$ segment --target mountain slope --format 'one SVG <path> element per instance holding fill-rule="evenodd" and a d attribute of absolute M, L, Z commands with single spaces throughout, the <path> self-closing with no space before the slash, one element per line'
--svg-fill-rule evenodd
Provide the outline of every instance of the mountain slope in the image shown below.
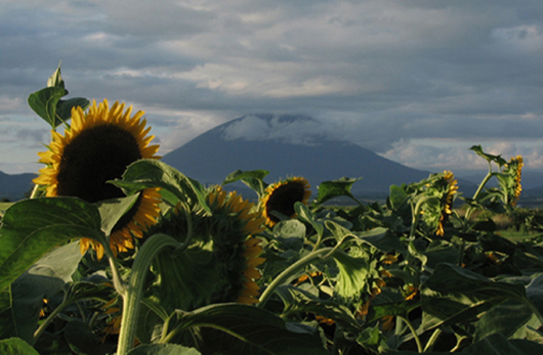
<path fill-rule="evenodd" d="M 428 177 L 429 173 L 410 168 L 384 158 L 355 144 L 334 140 L 319 141 L 320 137 L 309 137 L 305 140 L 311 145 L 297 144 L 279 139 L 265 139 L 266 135 L 259 131 L 256 136 L 265 137 L 260 140 L 249 140 L 253 137 L 240 137 L 232 138 L 232 128 L 247 116 L 245 116 L 214 128 L 164 156 L 162 160 L 188 176 L 196 179 L 203 183 L 220 183 L 229 174 L 238 169 L 245 170 L 263 169 L 271 171 L 265 181 L 270 182 L 290 176 L 305 176 L 314 187 L 324 181 L 345 177 L 364 178 L 353 186 L 353 190 L 376 191 L 388 191 L 389 185 L 413 182 Z M 280 116 L 279 121 L 289 124 L 298 122 L 295 116 Z M 270 126 L 273 116 L 257 115 L 259 119 Z M 300 118 L 306 122 L 308 118 Z"/>
<path fill-rule="evenodd" d="M 36 177 L 36 174 L 28 173 L 10 175 L 0 171 L 0 198 L 6 198 L 12 201 L 20 200 L 25 197 L 24 194 L 30 191 L 33 187 L 32 179 Z"/>

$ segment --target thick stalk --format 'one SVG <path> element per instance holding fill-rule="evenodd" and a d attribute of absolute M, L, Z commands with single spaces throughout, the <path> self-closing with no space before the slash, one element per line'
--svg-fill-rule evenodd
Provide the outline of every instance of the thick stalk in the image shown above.
<path fill-rule="evenodd" d="M 125 295 L 123 295 L 123 310 L 117 351 L 117 355 L 125 355 L 130 351 L 133 346 L 134 342 L 137 318 L 141 301 L 144 281 L 153 259 L 159 253 L 166 248 L 170 248 L 175 249 L 180 243 L 170 236 L 163 234 L 155 234 L 148 239 L 143 245 L 136 256 L 132 269 Z"/>
<path fill-rule="evenodd" d="M 286 279 L 299 269 L 304 267 L 311 262 L 316 259 L 321 257 L 326 254 L 332 251 L 335 248 L 324 248 L 319 250 L 312 252 L 296 262 L 287 268 L 273 280 L 270 284 L 261 295 L 257 304 L 257 307 L 263 308 L 271 295 L 272 295 L 276 288 L 284 283 Z"/>

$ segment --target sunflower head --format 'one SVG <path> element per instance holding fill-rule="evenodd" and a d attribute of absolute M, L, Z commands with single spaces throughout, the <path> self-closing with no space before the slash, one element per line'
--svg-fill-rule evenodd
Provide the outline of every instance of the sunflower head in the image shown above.
<path fill-rule="evenodd" d="M 181 241 L 186 241 L 187 234 L 191 233 L 191 244 L 180 256 L 157 258 L 153 269 L 157 276 L 156 293 L 166 307 L 188 310 L 214 303 L 233 302 L 252 304 L 258 302 L 259 288 L 256 282 L 260 277 L 260 273 L 256 268 L 266 260 L 258 255 L 262 252 L 261 241 L 254 235 L 263 231 L 264 218 L 254 204 L 244 199 L 236 192 L 226 192 L 219 186 L 213 186 L 207 192 L 206 201 L 212 212 L 208 214 L 197 208 L 190 211 L 184 211 L 180 208 L 173 210 L 165 215 L 158 224 L 149 229 L 149 234 L 166 233 Z"/>
<path fill-rule="evenodd" d="M 154 137 L 148 135 L 151 128 L 146 126 L 146 120 L 142 118 L 145 112 L 139 111 L 131 117 L 132 108 L 130 105 L 125 111 L 125 105 L 117 102 L 109 109 L 109 103 L 105 100 L 97 106 L 94 100 L 88 111 L 84 112 L 80 106 L 72 108 L 71 125 L 61 134 L 51 130 L 52 138 L 47 151 L 38 153 L 40 161 L 47 166 L 40 170 L 40 176 L 32 180 L 37 184 L 46 186 L 46 197 L 71 196 L 80 198 L 91 203 L 125 196 L 122 190 L 106 181 L 121 178 L 128 165 L 140 159 L 147 158 L 157 159 L 158 145 L 148 145 Z M 143 191 L 140 197 L 132 209 L 115 227 L 110 238 L 110 245 L 114 253 L 132 248 L 132 235 L 141 236 L 142 230 L 155 221 L 158 215 L 158 195 L 155 189 L 148 189 Z M 100 258 L 104 251 L 97 243 L 83 238 L 80 245 L 83 252 L 92 245 Z"/>
<path fill-rule="evenodd" d="M 441 200 L 442 202 L 442 208 L 437 229 L 436 234 L 440 236 L 444 236 L 444 223 L 448 217 L 452 212 L 451 207 L 452 209 L 453 198 L 458 190 L 457 181 L 451 171 L 444 171 L 444 175 L 442 179 L 444 187 L 444 192 Z"/>
<path fill-rule="evenodd" d="M 296 202 L 300 202 L 307 204 L 308 200 L 311 195 L 310 184 L 304 177 L 293 177 L 273 184 L 267 187 L 261 202 L 263 209 L 263 213 L 266 219 L 266 224 L 271 227 L 272 227 L 281 220 L 273 213 L 275 212 L 290 218 L 295 216 L 294 206 Z"/>
<path fill-rule="evenodd" d="M 508 177 L 508 179 L 500 179 L 500 184 L 504 185 L 504 189 L 505 189 L 508 196 L 508 201 L 511 206 L 515 206 L 519 199 L 522 190 L 521 181 L 522 169 L 524 165 L 522 156 L 518 156 L 512 158 L 504 167 L 504 172 Z"/>

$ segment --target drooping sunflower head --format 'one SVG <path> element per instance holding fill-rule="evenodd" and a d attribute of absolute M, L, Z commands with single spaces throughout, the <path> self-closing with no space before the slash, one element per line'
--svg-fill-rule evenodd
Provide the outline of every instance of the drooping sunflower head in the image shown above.
<path fill-rule="evenodd" d="M 424 180 L 424 184 L 418 197 L 422 203 L 419 211 L 422 224 L 426 227 L 428 232 L 433 233 L 434 231 L 437 235 L 444 236 L 444 224 L 448 217 L 452 212 L 453 199 L 458 190 L 457 181 L 451 171 L 445 171 L 442 173 L 436 174 L 432 174 L 428 179 Z"/>
<path fill-rule="evenodd" d="M 142 118 L 145 112 L 139 111 L 131 117 L 132 108 L 130 105 L 125 111 L 125 105 L 117 102 L 109 109 L 109 103 L 105 100 L 97 106 L 94 100 L 87 113 L 80 107 L 72 108 L 71 124 L 62 134 L 52 131 L 52 139 L 47 151 L 38 153 L 40 161 L 47 166 L 40 170 L 40 176 L 32 180 L 37 184 L 46 186 L 46 197 L 74 196 L 91 203 L 125 196 L 122 190 L 107 181 L 121 178 L 128 165 L 140 159 L 149 158 L 157 159 L 158 145 L 149 145 L 154 136 L 148 134 L 151 128 L 146 126 L 146 120 Z M 114 253 L 133 247 L 131 232 L 138 236 L 145 227 L 156 220 L 158 213 L 158 195 L 156 189 L 146 189 L 141 193 L 140 197 L 130 212 L 115 227 L 110 238 L 110 244 Z M 99 258 L 103 252 L 98 244 L 90 240 L 83 239 L 81 245 L 83 252 L 91 245 L 96 248 Z"/>
<path fill-rule="evenodd" d="M 511 181 L 507 187 L 510 203 L 513 207 L 516 205 L 519 199 L 520 195 L 522 191 L 521 181 L 522 169 L 524 165 L 523 159 L 521 155 L 511 158 L 511 160 L 506 164 L 504 172 L 510 175 Z"/>
<path fill-rule="evenodd" d="M 444 236 L 444 223 L 447 218 L 452 212 L 453 197 L 458 191 L 457 181 L 451 171 L 444 171 L 442 180 L 444 187 L 444 192 L 442 198 L 442 208 L 438 226 L 436 233 L 437 235 Z"/>
<path fill-rule="evenodd" d="M 219 186 L 212 186 L 207 190 L 206 201 L 213 213 L 209 214 L 200 209 L 183 210 L 182 206 L 166 214 L 157 225 L 150 228 L 148 234 L 165 233 L 182 242 L 191 234 L 191 244 L 182 254 L 174 257 L 157 258 L 153 269 L 158 278 L 156 294 L 167 307 L 188 310 L 214 303 L 233 302 L 252 304 L 258 302 L 259 288 L 256 282 L 261 276 L 257 268 L 266 260 L 258 255 L 262 253 L 261 240 L 254 236 L 263 231 L 264 218 L 254 204 L 244 199 L 236 192 L 226 192 Z"/>
<path fill-rule="evenodd" d="M 260 274 L 256 268 L 266 260 L 258 255 L 262 253 L 261 240 L 252 236 L 256 234 L 262 232 L 265 219 L 252 203 L 243 199 L 236 191 L 227 193 L 219 185 L 211 188 L 207 198 L 207 202 L 216 215 L 230 216 L 229 218 L 215 221 L 219 230 L 212 236 L 214 243 L 214 249 L 217 260 L 224 262 L 225 266 L 230 265 L 224 269 L 223 275 L 229 282 L 218 294 L 221 298 L 228 294 L 238 302 L 246 304 L 253 304 L 258 302 L 259 288 L 255 281 L 260 278 Z M 223 228 L 229 225 L 234 228 Z M 230 223 L 225 221 L 232 219 Z"/>
<path fill-rule="evenodd" d="M 307 204 L 308 200 L 311 195 L 310 184 L 304 177 L 294 177 L 272 184 L 267 187 L 261 202 L 263 210 L 263 214 L 266 219 L 266 224 L 271 227 L 280 221 L 280 218 L 273 214 L 275 212 L 290 218 L 295 216 L 294 206 L 296 202 L 300 202 Z"/>

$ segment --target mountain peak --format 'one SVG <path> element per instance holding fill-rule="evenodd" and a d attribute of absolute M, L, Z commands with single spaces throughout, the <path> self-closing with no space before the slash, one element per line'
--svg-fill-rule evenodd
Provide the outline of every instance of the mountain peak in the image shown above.
<path fill-rule="evenodd" d="M 254 141 L 271 140 L 291 144 L 313 145 L 318 144 L 322 140 L 323 136 L 320 123 L 312 118 L 304 115 L 290 115 L 284 114 L 280 115 L 272 114 L 253 114 L 238 118 L 218 127 L 222 133 L 221 136 L 224 140 L 232 140 L 241 139 L 247 141 Z"/>
<path fill-rule="evenodd" d="M 220 184 L 228 174 L 239 169 L 245 171 L 263 169 L 271 171 L 265 181 L 270 182 L 290 176 L 305 176 L 315 188 L 323 181 L 338 179 L 342 177 L 364 178 L 356 184 L 356 188 L 368 191 L 388 191 L 390 185 L 419 181 L 427 177 L 430 173 L 410 168 L 384 158 L 367 149 L 346 141 L 324 139 L 324 133 L 319 122 L 309 117 L 300 115 L 247 115 L 226 123 L 202 134 L 191 141 L 164 156 L 163 161 L 179 170 L 186 175 L 207 184 Z"/>

